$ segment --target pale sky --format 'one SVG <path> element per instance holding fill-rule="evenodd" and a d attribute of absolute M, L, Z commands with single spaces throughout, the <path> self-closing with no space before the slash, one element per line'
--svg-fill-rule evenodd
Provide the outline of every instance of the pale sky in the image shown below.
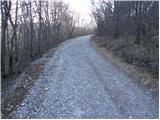
<path fill-rule="evenodd" d="M 64 2 L 70 5 L 70 7 L 74 10 L 75 10 L 76 13 L 79 13 L 80 19 L 84 19 L 85 23 L 81 23 L 84 24 L 90 24 L 91 22 L 91 15 L 90 17 L 91 11 L 91 4 L 90 0 L 61 0 Z"/>
<path fill-rule="evenodd" d="M 81 22 L 83 18 L 83 23 L 80 23 L 80 25 L 87 25 L 91 23 L 93 24 L 90 26 L 94 25 L 93 20 L 91 18 L 91 3 L 90 1 L 92 0 L 58 0 L 56 1 L 61 1 L 65 3 L 69 4 L 70 8 L 75 12 L 78 17 L 79 15 L 79 18 L 78 18 L 80 21 Z M 13 2 L 15 5 L 16 1 L 17 0 L 12 0 L 12 4 Z"/>

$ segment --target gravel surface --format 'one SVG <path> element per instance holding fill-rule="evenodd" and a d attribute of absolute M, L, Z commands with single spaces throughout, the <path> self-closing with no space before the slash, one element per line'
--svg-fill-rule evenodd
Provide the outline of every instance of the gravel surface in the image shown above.
<path fill-rule="evenodd" d="M 95 49 L 91 47 L 89 39 L 92 36 L 86 36 L 82 37 L 76 38 L 66 42 L 59 46 L 53 57 L 46 63 L 44 70 L 36 81 L 26 97 L 18 107 L 16 110 L 11 113 L 14 118 L 158 118 L 158 104 L 151 95 L 150 91 L 147 91 L 139 87 L 129 78 L 121 71 L 99 53 Z"/>

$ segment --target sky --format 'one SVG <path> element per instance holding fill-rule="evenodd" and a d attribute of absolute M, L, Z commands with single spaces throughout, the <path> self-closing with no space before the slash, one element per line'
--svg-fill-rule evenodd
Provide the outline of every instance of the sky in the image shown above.
<path fill-rule="evenodd" d="M 91 15 L 91 4 L 90 0 L 61 0 L 64 2 L 70 5 L 71 8 L 77 12 L 75 13 L 78 13 L 80 17 L 81 20 L 84 19 L 84 22 L 81 24 L 88 24 L 92 23 L 91 20 L 92 20 Z"/>
<path fill-rule="evenodd" d="M 61 1 L 65 3 L 69 4 L 70 8 L 80 17 L 78 18 L 80 22 L 80 26 L 83 25 L 95 26 L 94 25 L 94 21 L 92 17 L 91 19 L 91 0 L 58 0 L 56 1 Z M 12 0 L 12 4 L 13 2 L 15 5 L 16 1 L 17 0 Z"/>

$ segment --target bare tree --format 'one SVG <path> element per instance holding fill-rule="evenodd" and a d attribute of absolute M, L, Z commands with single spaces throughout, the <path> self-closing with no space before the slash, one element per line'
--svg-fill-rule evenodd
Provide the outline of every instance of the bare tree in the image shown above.
<path fill-rule="evenodd" d="M 6 30 L 8 25 L 8 21 L 10 14 L 11 5 L 11 1 L 7 2 L 9 1 L 1 1 L 1 14 L 2 22 L 1 26 L 2 28 L 2 33 L 1 38 L 2 42 L 1 47 L 2 45 L 1 54 L 1 66 L 2 76 L 4 74 L 5 76 L 6 72 L 5 67 L 6 62 L 5 64 L 6 52 Z"/>
<path fill-rule="evenodd" d="M 45 1 L 35 1 L 37 0 L 32 1 L 28 1 L 24 0 L 20 1 L 16 0 L 16 3 L 11 4 L 13 3 L 10 1 L 1 1 L 1 7 L 2 25 L 1 23 L 2 29 L 2 37 L 1 35 L 2 40 L 1 59 L 1 63 L 2 67 L 1 68 L 2 74 L 13 73 L 20 72 L 22 68 L 23 69 L 26 64 L 38 57 L 42 56 L 47 50 L 56 46 L 60 43 L 65 40 L 73 37 L 77 35 L 80 35 L 80 30 L 77 29 L 76 22 L 78 22 L 77 18 L 75 17 L 75 13 L 70 9 L 69 5 L 64 3 L 61 1 L 51 0 L 50 2 L 49 0 Z M 80 27 L 81 31 L 84 31 L 84 29 Z"/>

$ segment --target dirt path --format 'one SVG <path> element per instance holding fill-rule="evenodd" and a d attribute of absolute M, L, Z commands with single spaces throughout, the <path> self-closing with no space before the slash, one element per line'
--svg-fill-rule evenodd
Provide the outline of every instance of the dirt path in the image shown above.
<path fill-rule="evenodd" d="M 68 42 L 64 43 L 59 47 L 55 53 L 54 57 L 51 57 L 49 61 L 45 64 L 44 69 L 38 78 L 29 91 L 25 98 L 19 106 L 15 110 L 10 113 L 11 118 L 158 118 L 158 104 L 152 97 L 150 92 L 146 91 L 139 87 L 129 78 L 123 72 L 118 69 L 111 63 L 99 54 L 95 49 L 91 47 L 89 40 L 90 36 L 83 36 L 85 37 L 76 38 Z"/>

